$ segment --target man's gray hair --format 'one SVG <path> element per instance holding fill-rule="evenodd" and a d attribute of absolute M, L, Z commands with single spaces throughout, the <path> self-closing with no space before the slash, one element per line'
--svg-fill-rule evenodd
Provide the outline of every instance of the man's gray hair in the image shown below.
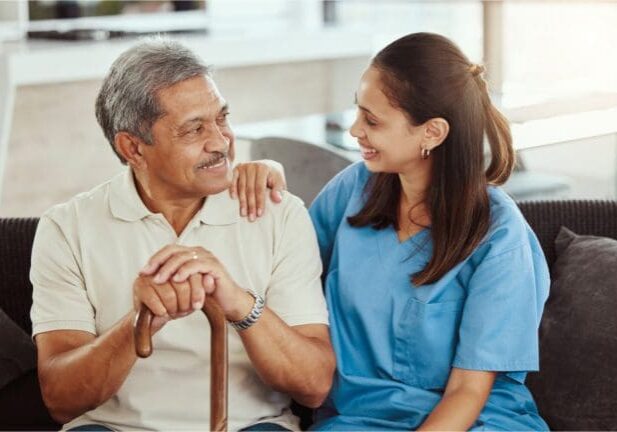
<path fill-rule="evenodd" d="M 124 131 L 140 138 L 147 144 L 152 144 L 151 126 L 164 114 L 157 100 L 156 92 L 192 77 L 203 75 L 210 76 L 210 69 L 193 53 L 179 42 L 162 37 L 156 37 L 143 40 L 120 55 L 114 62 L 104 80 L 95 103 L 96 118 L 112 148 L 122 162 L 126 163 L 125 159 L 119 154 L 114 145 L 115 134 Z"/>

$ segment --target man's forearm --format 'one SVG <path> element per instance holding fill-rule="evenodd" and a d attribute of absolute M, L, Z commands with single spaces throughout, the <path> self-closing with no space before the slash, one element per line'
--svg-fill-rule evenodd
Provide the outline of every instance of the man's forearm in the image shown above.
<path fill-rule="evenodd" d="M 81 346 L 54 356 L 44 364 L 39 366 L 39 372 L 44 400 L 54 418 L 60 422 L 65 423 L 82 414 L 99 406 L 116 393 L 123 383 L 136 360 L 132 329 L 135 313 L 131 311 L 106 332 L 93 340 Z"/>
<path fill-rule="evenodd" d="M 256 324 L 248 329 L 239 332 L 247 352 L 261 379 L 268 385 L 276 390 L 290 394 L 297 401 L 309 407 L 316 407 L 320 405 L 329 392 L 335 367 L 335 359 L 330 343 L 319 338 L 303 335 L 296 329 L 290 327 L 267 307 Z"/>

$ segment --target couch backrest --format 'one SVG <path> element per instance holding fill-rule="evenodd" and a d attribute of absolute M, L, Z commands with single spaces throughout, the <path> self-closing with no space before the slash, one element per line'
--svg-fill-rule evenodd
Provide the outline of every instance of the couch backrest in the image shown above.
<path fill-rule="evenodd" d="M 526 219 L 538 237 L 550 268 L 555 260 L 555 252 L 554 241 L 562 225 L 579 235 L 591 235 L 607 237 L 617 239 L 617 201 L 587 200 L 557 200 L 555 201 L 537 201 L 519 202 L 518 205 Z"/>
<path fill-rule="evenodd" d="M 30 336 L 32 327 L 29 313 L 32 303 L 32 286 L 29 280 L 29 273 L 32 244 L 39 218 L 0 218 L 0 308 Z"/>
<path fill-rule="evenodd" d="M 579 235 L 596 235 L 617 239 L 617 201 L 587 200 L 563 200 L 561 201 L 531 201 L 518 203 L 520 209 L 539 239 L 550 267 L 555 261 L 554 241 L 561 226 L 565 226 Z M 32 287 L 29 281 L 29 272 L 32 243 L 38 222 L 38 218 L 0 218 L 0 307 L 22 328 L 29 334 L 31 333 L 31 323 L 29 313 L 32 302 Z"/>

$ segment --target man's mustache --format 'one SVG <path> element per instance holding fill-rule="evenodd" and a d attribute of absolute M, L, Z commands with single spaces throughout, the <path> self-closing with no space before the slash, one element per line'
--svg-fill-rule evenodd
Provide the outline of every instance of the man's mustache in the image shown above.
<path fill-rule="evenodd" d="M 202 162 L 198 164 L 197 168 L 203 168 L 214 165 L 222 160 L 222 159 L 227 158 L 229 152 L 227 151 L 224 152 L 216 151 L 212 153 L 212 157 L 207 160 Z"/>

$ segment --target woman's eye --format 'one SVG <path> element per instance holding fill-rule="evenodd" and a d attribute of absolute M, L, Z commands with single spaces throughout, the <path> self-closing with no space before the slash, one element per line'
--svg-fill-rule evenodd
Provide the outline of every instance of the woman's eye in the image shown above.
<path fill-rule="evenodd" d="M 367 125 L 371 126 L 375 126 L 377 123 L 373 121 L 367 117 L 366 120 Z"/>

